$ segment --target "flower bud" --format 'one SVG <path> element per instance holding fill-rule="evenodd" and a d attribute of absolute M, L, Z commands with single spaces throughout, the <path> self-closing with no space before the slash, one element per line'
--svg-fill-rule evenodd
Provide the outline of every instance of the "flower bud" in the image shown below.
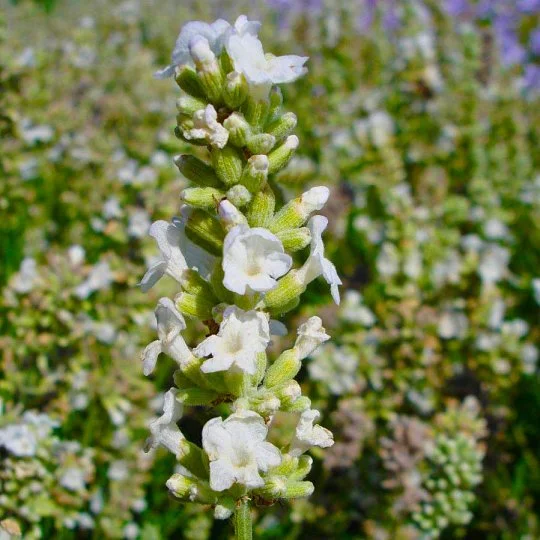
<path fill-rule="evenodd" d="M 264 378 L 267 366 L 267 356 L 265 352 L 262 352 L 257 354 L 257 363 L 256 372 L 254 376 L 254 381 L 256 388 L 260 384 L 263 379 Z"/>
<path fill-rule="evenodd" d="M 236 225 L 247 224 L 247 219 L 229 200 L 225 199 L 219 204 L 218 209 L 218 215 L 225 229 L 228 231 Z"/>
<path fill-rule="evenodd" d="M 188 269 L 184 271 L 184 278 L 181 284 L 184 291 L 194 295 L 202 294 L 209 299 L 216 300 L 212 290 L 211 286 L 196 270 L 192 269 Z"/>
<path fill-rule="evenodd" d="M 194 209 L 190 211 L 186 220 L 186 234 L 188 238 L 214 255 L 220 256 L 222 252 L 224 236 L 224 232 L 218 220 L 201 209 Z"/>
<path fill-rule="evenodd" d="M 292 133 L 297 124 L 297 118 L 295 114 L 291 112 L 288 112 L 283 115 L 270 123 L 266 128 L 266 132 L 274 136 L 277 141 L 287 136 Z"/>
<path fill-rule="evenodd" d="M 310 189 L 299 197 L 294 199 L 282 207 L 275 215 L 269 224 L 269 228 L 272 232 L 276 233 L 283 230 L 302 226 L 308 219 L 313 212 L 321 209 L 327 201 L 329 196 L 329 189 L 324 186 L 318 186 Z"/>
<path fill-rule="evenodd" d="M 311 400 L 306 396 L 301 396 L 292 403 L 293 404 L 283 409 L 289 412 L 303 412 L 311 407 Z"/>
<path fill-rule="evenodd" d="M 189 44 L 190 53 L 195 63 L 200 82 L 201 87 L 209 100 L 213 103 L 220 103 L 222 98 L 222 90 L 224 83 L 224 76 L 218 63 L 216 57 L 210 48 L 208 41 L 203 36 L 196 36 Z"/>
<path fill-rule="evenodd" d="M 214 518 L 221 520 L 227 519 L 232 516 L 234 512 L 236 504 L 235 500 L 229 497 L 225 497 L 219 500 L 221 501 L 214 507 Z"/>
<path fill-rule="evenodd" d="M 301 362 L 296 351 L 294 349 L 290 349 L 283 352 L 268 369 L 264 381 L 265 386 L 269 388 L 274 387 L 290 379 L 293 379 L 298 373 L 301 367 Z"/>
<path fill-rule="evenodd" d="M 196 479 L 185 476 L 179 473 L 175 473 L 167 480 L 166 485 L 172 495 L 179 499 L 190 500 L 193 498 L 196 493 Z"/>
<path fill-rule="evenodd" d="M 266 154 L 271 151 L 274 146 L 276 142 L 276 138 L 272 135 L 265 133 L 254 135 L 247 141 L 247 146 L 250 152 L 254 154 Z"/>
<path fill-rule="evenodd" d="M 294 135 L 290 135 L 283 144 L 274 150 L 268 155 L 269 161 L 269 174 L 273 174 L 284 168 L 288 163 L 295 151 L 298 147 L 299 143 L 298 137 Z"/>
<path fill-rule="evenodd" d="M 308 475 L 312 468 L 313 458 L 307 454 L 303 454 L 297 458 L 298 460 L 298 466 L 294 472 L 290 475 L 290 479 L 298 480 L 302 480 Z"/>
<path fill-rule="evenodd" d="M 278 232 L 276 235 L 282 243 L 285 250 L 289 252 L 294 252 L 303 249 L 311 243 L 311 233 L 307 227 L 298 228 L 286 229 Z"/>
<path fill-rule="evenodd" d="M 272 389 L 275 391 L 276 396 L 280 401 L 283 408 L 286 409 L 290 407 L 301 395 L 301 390 L 300 386 L 297 381 L 293 380 L 289 380 L 282 384 Z"/>
<path fill-rule="evenodd" d="M 255 98 L 252 96 L 248 96 L 242 107 L 243 112 L 246 119 L 255 131 L 262 131 L 268 117 L 270 104 L 268 100 Z"/>
<path fill-rule="evenodd" d="M 229 146 L 226 146 L 222 149 L 216 148 L 212 148 L 211 153 L 211 158 L 216 174 L 221 181 L 228 187 L 233 185 L 239 183 L 242 174 L 243 166 L 243 161 L 241 156 L 237 150 Z"/>
<path fill-rule="evenodd" d="M 238 109 L 243 104 L 247 97 L 249 90 L 248 85 L 243 75 L 240 73 L 234 71 L 229 73 L 228 73 L 223 90 L 223 96 L 226 106 L 233 110 Z"/>
<path fill-rule="evenodd" d="M 195 188 L 187 188 L 182 191 L 180 196 L 182 201 L 196 208 L 214 208 L 225 196 L 224 192 L 215 188 L 207 187 L 197 187 Z"/>
<path fill-rule="evenodd" d="M 249 124 L 241 113 L 233 112 L 229 117 L 224 120 L 223 127 L 227 129 L 229 133 L 229 141 L 235 146 L 239 148 L 246 146 L 251 134 L 251 129 Z"/>
<path fill-rule="evenodd" d="M 287 482 L 285 491 L 281 496 L 286 499 L 302 498 L 311 496 L 314 490 L 314 486 L 312 482 L 306 481 L 291 481 Z"/>
<path fill-rule="evenodd" d="M 205 296 L 200 294 L 196 295 L 183 292 L 177 295 L 175 299 L 175 303 L 177 308 L 183 315 L 204 321 L 211 319 L 213 303 L 208 301 Z"/>
<path fill-rule="evenodd" d="M 194 156 L 190 155 L 178 155 L 174 157 L 174 162 L 180 171 L 187 179 L 196 184 L 203 187 L 212 187 L 217 188 L 221 186 L 220 182 L 215 173 L 213 168 Z"/>
<path fill-rule="evenodd" d="M 252 196 L 248 189 L 242 184 L 237 184 L 228 190 L 226 194 L 227 199 L 230 200 L 233 205 L 239 208 L 246 206 L 252 200 Z"/>
<path fill-rule="evenodd" d="M 326 334 L 324 327 L 322 325 L 322 320 L 316 316 L 312 316 L 298 328 L 298 336 L 295 343 L 294 349 L 297 353 L 300 360 L 301 360 L 311 355 L 321 344 L 330 339 L 330 336 Z"/>
<path fill-rule="evenodd" d="M 266 183 L 268 175 L 268 171 L 269 163 L 267 155 L 255 155 L 248 159 L 247 165 L 244 168 L 240 182 L 252 193 L 258 193 Z"/>
<path fill-rule="evenodd" d="M 275 196 L 272 190 L 266 186 L 263 190 L 256 193 L 251 202 L 248 208 L 247 214 L 248 222 L 251 227 L 266 227 L 271 218 L 272 218 L 275 206 Z"/>
<path fill-rule="evenodd" d="M 281 463 L 277 467 L 272 468 L 269 474 L 272 476 L 281 476 L 288 477 L 296 471 L 299 463 L 299 458 L 288 454 L 283 454 Z"/>
<path fill-rule="evenodd" d="M 263 497 L 270 500 L 277 499 L 281 498 L 286 491 L 287 485 L 286 478 L 279 476 L 272 476 L 265 479 L 265 485 L 261 488 L 256 491 Z"/>
<path fill-rule="evenodd" d="M 205 452 L 198 446 L 184 439 L 182 442 L 183 446 L 183 451 L 179 461 L 186 469 L 196 476 L 203 478 L 207 477 L 208 473 L 208 458 Z M 200 494 L 199 492 L 203 487 L 200 483 L 199 486 L 198 496 L 200 499 Z"/>
<path fill-rule="evenodd" d="M 191 66 L 185 65 L 180 67 L 176 77 L 176 82 L 181 89 L 188 94 L 196 98 L 204 99 L 205 97 L 199 78 L 195 70 Z"/>
<path fill-rule="evenodd" d="M 274 313 L 284 313 L 284 308 L 288 306 L 294 301 L 298 299 L 305 290 L 305 285 L 297 278 L 297 270 L 293 270 L 279 280 L 277 286 L 273 289 L 267 292 L 263 301 L 265 306 Z"/>
<path fill-rule="evenodd" d="M 190 117 L 197 111 L 205 108 L 207 104 L 202 100 L 196 98 L 189 95 L 186 95 L 179 98 L 176 103 L 178 111 L 183 115 L 186 115 Z"/>

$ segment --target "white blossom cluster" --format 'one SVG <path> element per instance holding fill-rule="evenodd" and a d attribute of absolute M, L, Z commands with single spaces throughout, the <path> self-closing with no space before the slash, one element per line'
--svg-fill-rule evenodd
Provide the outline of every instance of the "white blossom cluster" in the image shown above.
<path fill-rule="evenodd" d="M 330 195 L 326 187 L 314 187 L 279 207 L 272 178 L 287 165 L 298 145 L 298 138 L 291 133 L 297 122 L 294 114 L 281 112 L 282 98 L 277 83 L 292 82 L 306 72 L 304 57 L 266 55 L 257 35 L 260 24 L 240 16 L 233 26 L 221 19 L 212 24 L 191 21 L 180 30 L 170 65 L 155 75 L 160 78 L 174 75 L 183 93 L 177 104 L 179 111 L 177 137 L 206 149 L 206 161 L 192 155 L 176 156 L 175 163 L 184 176 L 195 185 L 182 191 L 180 214 L 170 222 L 156 221 L 148 230 L 160 250 L 160 257 L 150 265 L 140 284 L 145 292 L 165 276 L 173 277 L 182 290 L 174 299 L 161 298 L 155 310 L 158 338 L 143 351 L 143 372 L 151 375 L 162 352 L 176 362 L 175 385 L 165 395 L 162 415 L 151 423 L 148 448 L 165 447 L 179 459 L 179 469 L 166 484 L 176 498 L 213 505 L 217 519 L 224 519 L 254 498 L 268 502 L 311 495 L 314 486 L 303 478 L 310 472 L 312 459 L 304 454 L 312 447 L 330 447 L 333 443 L 332 433 L 315 423 L 319 415 L 294 379 L 304 359 L 329 338 L 316 315 L 300 325 L 295 344 L 272 361 L 266 354 L 272 335 L 288 333 L 277 317 L 296 306 L 309 283 L 321 276 L 329 283 L 334 302 L 339 303 L 339 276 L 326 254 L 322 237 L 329 220 L 314 213 L 322 208 Z M 202 448 L 186 440 L 178 424 L 187 405 L 212 408 L 219 404 L 220 412 L 202 427 Z M 280 410 L 297 415 L 297 426 L 287 446 L 278 449 L 272 442 L 272 419 Z M 203 322 L 208 327 L 207 338 L 191 347 L 182 336 L 187 326 L 185 317 Z M 309 252 L 304 263 L 296 268 L 293 255 L 306 247 Z"/>

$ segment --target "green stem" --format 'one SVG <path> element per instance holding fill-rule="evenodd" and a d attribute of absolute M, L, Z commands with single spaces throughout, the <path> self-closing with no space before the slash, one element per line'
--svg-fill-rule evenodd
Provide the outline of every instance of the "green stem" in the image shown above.
<path fill-rule="evenodd" d="M 252 540 L 252 522 L 249 503 L 249 499 L 242 499 L 236 509 L 234 517 L 235 535 L 236 540 Z"/>

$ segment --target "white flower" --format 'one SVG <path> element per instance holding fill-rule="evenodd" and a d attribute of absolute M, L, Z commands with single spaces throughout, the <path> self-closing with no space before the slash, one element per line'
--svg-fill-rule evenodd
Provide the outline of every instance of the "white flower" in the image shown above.
<path fill-rule="evenodd" d="M 264 485 L 264 479 L 260 476 L 259 471 L 265 472 L 281 463 L 281 456 L 279 450 L 273 445 L 265 441 L 268 429 L 264 422 L 263 418 L 253 411 L 243 411 L 232 414 L 224 421 L 219 417 L 212 419 L 205 424 L 202 433 L 203 447 L 210 459 L 210 486 L 215 491 L 222 491 L 231 487 L 235 482 L 250 488 L 260 487 Z"/>
<path fill-rule="evenodd" d="M 61 485 L 68 490 L 73 492 L 81 491 L 85 489 L 86 480 L 86 474 L 83 468 L 77 467 L 67 467 L 63 472 L 59 480 L 60 485 Z"/>
<path fill-rule="evenodd" d="M 482 254 L 480 263 L 478 267 L 478 273 L 483 283 L 489 285 L 493 284 L 502 279 L 508 273 L 508 265 L 510 258 L 510 253 L 507 249 L 495 244 L 489 244 Z"/>
<path fill-rule="evenodd" d="M 75 266 L 79 266 L 84 262 L 85 256 L 85 251 L 83 247 L 76 244 L 71 246 L 68 250 L 68 257 L 71 265 Z"/>
<path fill-rule="evenodd" d="M 303 67 L 308 58 L 292 55 L 276 57 L 269 54 L 265 55 L 262 44 L 253 32 L 242 32 L 237 31 L 228 33 L 225 46 L 237 72 L 244 74 L 254 95 L 259 98 L 266 98 L 272 84 L 286 83 L 294 81 L 306 73 L 307 69 Z M 246 25 L 254 24 L 246 21 Z"/>
<path fill-rule="evenodd" d="M 252 21 L 248 21 L 246 15 L 241 15 L 237 19 L 233 28 L 226 20 L 219 19 L 211 24 L 195 21 L 190 22 L 183 26 L 175 44 L 170 65 L 154 74 L 155 77 L 161 79 L 169 77 L 174 74 L 176 66 L 189 65 L 193 65 L 193 60 L 190 51 L 190 44 L 203 37 L 208 43 L 210 49 L 216 56 L 220 54 L 228 35 L 232 33 L 242 36 L 248 34 L 256 36 L 260 27 L 260 23 Z"/>
<path fill-rule="evenodd" d="M 37 450 L 37 439 L 34 433 L 28 425 L 24 424 L 12 424 L 0 429 L 0 447 L 4 447 L 8 452 L 18 457 L 29 457 L 34 456 Z"/>
<path fill-rule="evenodd" d="M 116 197 L 111 197 L 103 204 L 102 213 L 103 217 L 108 220 L 122 217 L 123 212 L 119 202 Z"/>
<path fill-rule="evenodd" d="M 344 300 L 341 311 L 341 317 L 347 322 L 360 324 L 366 327 L 370 327 L 374 325 L 376 321 L 375 315 L 373 314 L 371 310 L 362 304 L 363 297 L 357 290 L 347 290 L 344 296 Z"/>
<path fill-rule="evenodd" d="M 157 360 L 160 353 L 164 353 L 168 355 L 180 365 L 192 356 L 190 351 L 181 335 L 181 331 L 186 328 L 185 320 L 171 299 L 165 297 L 160 299 L 156 308 L 155 313 L 157 322 L 158 340 L 154 341 L 147 346 L 143 352 L 142 356 L 143 360 L 143 371 L 145 375 L 151 374 L 155 368 Z"/>
<path fill-rule="evenodd" d="M 113 280 L 113 275 L 107 262 L 103 261 L 93 267 L 85 281 L 75 288 L 75 295 L 81 299 L 86 299 L 91 294 L 96 291 L 108 288 Z"/>
<path fill-rule="evenodd" d="M 321 344 L 330 339 L 330 336 L 326 334 L 324 327 L 322 325 L 322 320 L 316 316 L 312 316 L 307 321 L 300 325 L 297 332 L 298 336 L 295 343 L 294 348 L 298 353 L 299 359 L 301 360 L 311 355 Z"/>
<path fill-rule="evenodd" d="M 467 316 L 462 311 L 447 310 L 440 316 L 438 327 L 438 333 L 441 338 L 446 339 L 463 339 L 468 331 L 469 324 Z"/>
<path fill-rule="evenodd" d="M 209 144 L 218 148 L 224 148 L 228 141 L 229 133 L 227 129 L 217 121 L 217 113 L 213 105 L 209 104 L 206 108 L 196 111 L 193 115 L 193 128 L 184 132 L 184 136 L 189 140 L 196 139 L 203 139 Z"/>
<path fill-rule="evenodd" d="M 290 256 L 284 253 L 284 249 L 280 240 L 266 229 L 262 228 L 250 228 L 246 225 L 239 225 L 232 228 L 225 238 L 223 252 L 224 286 L 229 290 L 242 295 L 253 291 L 264 292 L 273 289 L 276 285 L 276 279 L 287 273 L 291 266 L 292 260 Z"/>
<path fill-rule="evenodd" d="M 376 265 L 378 273 L 385 277 L 391 277 L 399 272 L 399 252 L 394 244 L 385 242 L 377 258 Z"/>
<path fill-rule="evenodd" d="M 291 444 L 291 448 L 289 453 L 293 456 L 299 456 L 314 446 L 325 448 L 332 446 L 334 443 L 332 433 L 327 429 L 319 425 L 313 425 L 313 422 L 320 417 L 320 411 L 309 409 L 301 413 L 295 432 L 295 435 Z"/>
<path fill-rule="evenodd" d="M 208 373 L 227 370 L 233 366 L 238 369 L 253 375 L 256 371 L 257 354 L 265 350 L 270 340 L 269 325 L 267 318 L 263 313 L 255 311 L 244 311 L 234 306 L 229 306 L 224 312 L 222 321 L 217 335 L 212 335 L 207 338 L 195 349 L 194 353 L 201 358 L 211 356 L 201 365 L 201 371 Z"/>
<path fill-rule="evenodd" d="M 532 281 L 533 296 L 537 304 L 540 305 L 540 278 L 534 278 Z"/>
<path fill-rule="evenodd" d="M 326 343 L 317 350 L 312 356 L 312 360 L 308 366 L 309 373 L 311 378 L 324 384 L 332 394 L 339 395 L 350 392 L 357 391 L 362 382 L 357 373 L 358 367 L 358 354 L 352 349 L 348 347 L 337 347 L 332 343 Z"/>
<path fill-rule="evenodd" d="M 305 286 L 318 277 L 322 275 L 329 284 L 331 288 L 331 294 L 336 304 L 340 304 L 340 298 L 338 286 L 342 284 L 335 267 L 332 262 L 324 257 L 324 244 L 322 239 L 322 235 L 328 224 L 328 220 L 325 216 L 316 215 L 309 220 L 308 224 L 311 234 L 311 241 L 310 254 L 307 261 L 302 268 L 297 271 L 297 277 Z"/>
<path fill-rule="evenodd" d="M 148 291 L 165 273 L 181 283 L 184 278 L 185 271 L 191 268 L 197 268 L 201 274 L 208 274 L 214 258 L 192 242 L 186 237 L 184 221 L 174 217 L 171 223 L 161 220 L 154 222 L 150 228 L 149 233 L 156 241 L 161 252 L 162 259 L 150 267 L 142 278 L 140 285 L 143 292 Z"/>
<path fill-rule="evenodd" d="M 175 45 L 172 55 L 170 65 L 154 74 L 155 77 L 161 79 L 167 78 L 174 74 L 176 66 L 189 65 L 193 65 L 189 46 L 191 41 L 198 37 L 202 37 L 207 40 L 212 51 L 217 55 L 222 51 L 225 36 L 230 27 L 229 22 L 219 19 L 211 24 L 196 21 L 192 21 L 183 26 L 177 39 Z"/>
<path fill-rule="evenodd" d="M 160 445 L 166 448 L 178 457 L 181 455 L 181 444 L 184 439 L 184 437 L 176 423 L 182 417 L 183 409 L 182 404 L 176 399 L 177 389 L 172 388 L 164 395 L 163 415 L 150 423 L 149 428 L 151 432 L 151 436 L 147 442 L 147 449 L 154 449 Z"/>
<path fill-rule="evenodd" d="M 16 292 L 25 294 L 31 291 L 35 285 L 38 279 L 37 262 L 32 258 L 24 258 L 21 264 L 18 272 L 12 279 L 11 286 Z"/>

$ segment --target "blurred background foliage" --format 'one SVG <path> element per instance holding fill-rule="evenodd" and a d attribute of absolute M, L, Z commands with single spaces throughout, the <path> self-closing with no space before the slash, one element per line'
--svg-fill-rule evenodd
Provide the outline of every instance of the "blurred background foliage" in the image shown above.
<path fill-rule="evenodd" d="M 263 22 L 262 35 L 267 51 L 310 55 L 308 76 L 284 89 L 286 107 L 299 116 L 300 155 L 277 180 L 292 195 L 315 183 L 330 186 L 328 247 L 344 281 L 342 306 L 331 306 L 324 286 L 314 283 L 300 308 L 290 314 L 290 328 L 309 315 L 320 314 L 333 340 L 313 355 L 302 370 L 302 383 L 336 437 L 335 447 L 315 457 L 313 498 L 287 506 L 258 509 L 256 537 L 293 539 L 536 538 L 540 537 L 540 385 L 538 359 L 540 284 L 539 57 L 540 53 L 539 4 L 536 0 L 405 0 L 326 1 L 322 0 L 215 1 L 0 1 L 0 538 L 21 535 L 25 538 L 227 538 L 231 530 L 199 507 L 181 506 L 168 498 L 164 484 L 171 468 L 170 455 L 143 452 L 148 422 L 160 409 L 160 393 L 169 387 L 172 367 L 162 362 L 153 380 L 143 378 L 138 354 L 154 334 L 153 307 L 173 284 L 160 282 L 150 296 L 141 294 L 136 285 L 157 252 L 146 234 L 150 222 L 177 213 L 184 182 L 171 160 L 185 146 L 174 137 L 176 86 L 171 82 L 154 80 L 151 73 L 167 64 L 179 28 L 188 20 L 234 19 L 240 12 Z M 196 433 L 204 419 L 196 412 L 180 421 L 185 434 Z M 201 331 L 195 324 L 189 329 L 193 342 Z"/>

